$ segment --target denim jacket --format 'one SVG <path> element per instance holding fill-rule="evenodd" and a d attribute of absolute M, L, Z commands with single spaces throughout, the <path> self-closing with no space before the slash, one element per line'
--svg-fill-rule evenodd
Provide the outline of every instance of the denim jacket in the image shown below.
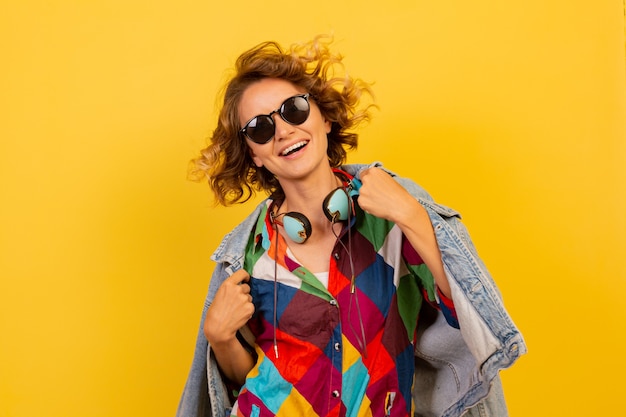
<path fill-rule="evenodd" d="M 415 349 L 416 365 L 413 393 L 416 417 L 434 417 L 479 416 L 504 417 L 508 415 L 498 374 L 499 370 L 509 367 L 527 350 L 521 334 L 504 308 L 500 293 L 485 266 L 478 256 L 474 246 L 457 212 L 434 202 L 425 190 L 411 180 L 399 177 L 387 171 L 424 206 L 430 217 L 442 256 L 443 265 L 450 285 L 461 330 L 450 327 L 440 312 L 429 320 L 420 321 Z M 231 407 L 226 388 L 209 345 L 203 334 L 204 318 L 217 290 L 226 277 L 242 267 L 246 244 L 264 203 L 263 201 L 250 215 L 224 238 L 212 257 L 217 264 L 211 279 L 198 333 L 193 363 L 177 411 L 177 417 L 226 417 Z M 372 166 L 383 167 L 379 162 L 369 165 L 346 165 L 341 168 L 358 179 L 361 171 Z"/>

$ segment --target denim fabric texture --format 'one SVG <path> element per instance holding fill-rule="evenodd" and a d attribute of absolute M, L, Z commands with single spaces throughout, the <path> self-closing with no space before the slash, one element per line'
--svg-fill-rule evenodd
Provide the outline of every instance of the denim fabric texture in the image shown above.
<path fill-rule="evenodd" d="M 486 267 L 480 259 L 465 227 L 456 211 L 436 203 L 425 190 L 414 182 L 387 171 L 424 206 L 430 216 L 440 249 L 445 271 L 449 280 L 460 326 L 460 331 L 450 327 L 440 312 L 430 320 L 420 320 L 418 343 L 415 347 L 416 369 L 413 397 L 415 405 L 415 417 L 504 417 L 508 415 L 498 372 L 511 366 L 526 350 L 524 339 L 505 309 L 499 292 Z M 242 267 L 246 244 L 261 210 L 263 201 L 246 219 L 224 237 L 211 259 L 217 263 L 211 279 L 201 318 L 193 361 L 177 412 L 177 417 L 227 417 L 231 407 L 226 387 L 202 330 L 204 318 L 217 290 L 226 277 Z M 375 166 L 384 169 L 379 162 L 368 165 L 345 165 L 341 169 L 358 178 L 363 170 Z"/>

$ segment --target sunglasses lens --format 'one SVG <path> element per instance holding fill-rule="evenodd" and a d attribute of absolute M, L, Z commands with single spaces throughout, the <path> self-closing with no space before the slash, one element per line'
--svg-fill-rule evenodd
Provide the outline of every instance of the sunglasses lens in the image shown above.
<path fill-rule="evenodd" d="M 304 96 L 295 96 L 287 100 L 283 105 L 281 111 L 281 115 L 285 121 L 291 124 L 296 125 L 302 124 L 309 117 L 310 107 L 308 101 Z"/>
<path fill-rule="evenodd" d="M 263 144 L 268 142 L 274 135 L 275 128 L 273 120 L 268 116 L 257 116 L 248 123 L 245 129 L 245 133 L 250 139 L 256 143 Z"/>

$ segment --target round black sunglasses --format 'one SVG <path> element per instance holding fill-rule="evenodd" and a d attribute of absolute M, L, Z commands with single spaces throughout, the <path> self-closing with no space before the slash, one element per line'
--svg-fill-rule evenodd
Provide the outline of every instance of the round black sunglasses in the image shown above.
<path fill-rule="evenodd" d="M 257 144 L 264 144 L 269 142 L 275 135 L 275 124 L 272 116 L 277 113 L 286 122 L 292 125 L 300 125 L 306 121 L 310 112 L 309 93 L 292 96 L 285 100 L 279 108 L 266 115 L 258 115 L 249 120 L 239 132 Z"/>

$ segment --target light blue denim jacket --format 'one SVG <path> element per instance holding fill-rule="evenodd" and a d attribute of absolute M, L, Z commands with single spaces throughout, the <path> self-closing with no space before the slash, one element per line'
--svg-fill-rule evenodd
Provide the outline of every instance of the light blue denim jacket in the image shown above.
<path fill-rule="evenodd" d="M 476 251 L 458 213 L 434 202 L 425 190 L 411 180 L 399 177 L 388 171 L 402 185 L 425 207 L 431 219 L 441 253 L 445 271 L 449 281 L 461 330 L 450 327 L 441 313 L 426 325 L 420 323 L 418 341 L 415 347 L 416 365 L 414 388 L 415 417 L 454 417 L 462 415 L 476 417 L 504 417 L 508 415 L 498 374 L 499 370 L 509 367 L 526 351 L 525 342 L 504 307 L 498 289 Z M 204 318 L 217 290 L 226 277 L 242 267 L 246 244 L 264 203 L 261 203 L 248 217 L 224 238 L 212 257 L 217 264 L 211 279 L 198 333 L 193 363 L 177 411 L 177 417 L 223 417 L 228 415 L 231 405 L 214 357 L 203 333 Z M 379 162 L 369 165 L 347 165 L 341 168 L 358 179 L 362 170 L 372 166 L 383 167 Z"/>

